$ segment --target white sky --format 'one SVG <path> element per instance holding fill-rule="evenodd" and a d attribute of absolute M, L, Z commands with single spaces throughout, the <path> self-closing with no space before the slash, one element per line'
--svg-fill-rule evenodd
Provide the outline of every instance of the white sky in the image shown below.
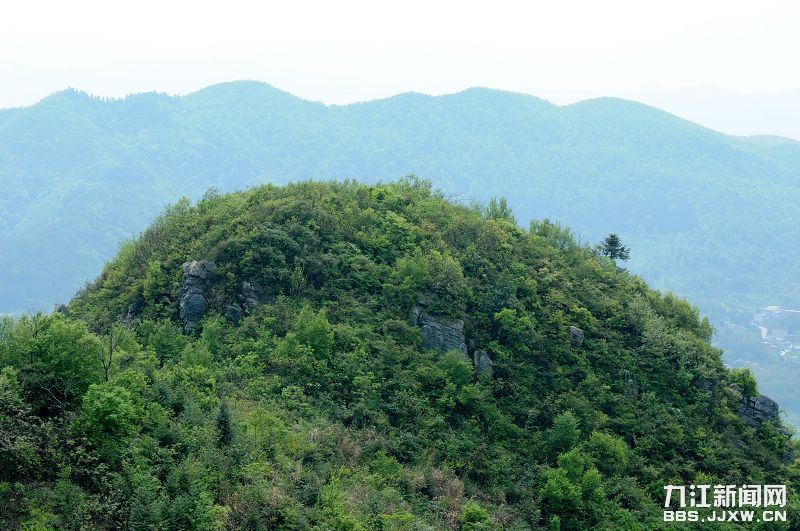
<path fill-rule="evenodd" d="M 174 94 L 190 92 L 214 83 L 239 79 L 257 79 L 309 99 L 340 103 L 383 97 L 410 90 L 435 94 L 453 92 L 475 85 L 542 94 L 566 102 L 573 90 L 582 95 L 620 94 L 645 88 L 716 87 L 740 92 L 800 90 L 800 1 L 642 0 L 443 2 L 408 0 L 393 2 L 340 0 L 320 2 L 296 1 L 266 2 L 181 0 L 93 1 L 10 0 L 0 4 L 0 108 L 30 104 L 69 85 L 102 96 L 123 96 L 129 93 L 156 90 Z"/>

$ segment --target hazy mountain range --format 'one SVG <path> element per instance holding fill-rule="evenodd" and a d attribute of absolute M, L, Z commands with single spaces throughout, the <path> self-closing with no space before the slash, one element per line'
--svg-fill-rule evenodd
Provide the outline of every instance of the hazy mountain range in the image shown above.
<path fill-rule="evenodd" d="M 606 92 L 563 89 L 540 89 L 524 88 L 522 92 L 536 95 L 558 104 L 568 104 L 601 96 L 613 96 L 632 100 L 662 109 L 678 116 L 728 134 L 747 136 L 758 134 L 778 135 L 800 141 L 800 89 L 780 91 L 761 91 L 745 92 L 709 86 L 676 88 L 654 87 Z"/>
<path fill-rule="evenodd" d="M 54 94 L 34 106 L 0 111 L 0 308 L 0 313 L 52 307 L 55 301 L 65 301 L 85 282 L 98 274 L 103 262 L 115 254 L 120 241 L 144 229 L 165 206 L 183 196 L 197 198 L 211 186 L 226 191 L 260 183 L 307 179 L 389 180 L 410 173 L 429 179 L 456 200 L 485 200 L 493 196 L 507 196 L 522 226 L 532 218 L 551 218 L 569 226 L 588 242 L 616 231 L 633 250 L 629 269 L 641 274 L 656 287 L 683 295 L 711 316 L 719 329 L 728 321 L 746 324 L 755 309 L 770 304 L 790 306 L 800 299 L 800 248 L 795 227 L 800 215 L 800 143 L 780 137 L 730 137 L 646 105 L 618 99 L 602 98 L 559 107 L 531 96 L 478 88 L 440 97 L 411 93 L 365 103 L 334 107 L 303 100 L 262 83 L 234 81 L 178 98 L 154 93 L 133 95 L 123 100 L 103 100 L 72 90 Z"/>

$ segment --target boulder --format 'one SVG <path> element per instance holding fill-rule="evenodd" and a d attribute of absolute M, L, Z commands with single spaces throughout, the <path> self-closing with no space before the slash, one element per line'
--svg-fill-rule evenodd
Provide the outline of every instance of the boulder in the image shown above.
<path fill-rule="evenodd" d="M 423 340 L 423 348 L 437 350 L 441 352 L 446 352 L 452 350 L 458 350 L 468 359 L 468 353 L 463 330 L 464 326 L 463 320 L 446 316 L 430 314 L 425 309 L 425 305 L 421 302 L 412 308 L 412 322 L 419 327 Z"/>
<path fill-rule="evenodd" d="M 202 280 L 206 280 L 212 275 L 215 266 L 213 261 L 202 260 L 204 261 L 192 261 L 183 264 L 184 278 L 186 281 L 186 277 L 193 277 Z"/>
<path fill-rule="evenodd" d="M 206 292 L 214 267 L 214 263 L 210 261 L 191 261 L 183 264 L 183 281 L 178 294 L 180 307 L 180 317 L 184 323 L 184 333 L 189 334 L 194 332 L 197 324 L 204 316 L 208 308 L 206 297 Z"/>
<path fill-rule="evenodd" d="M 574 326 L 569 326 L 569 337 L 570 343 L 574 348 L 578 348 L 582 347 L 585 338 L 585 334 L 583 330 L 579 328 Z"/>
<path fill-rule="evenodd" d="M 779 407 L 777 403 L 765 395 L 757 395 L 759 396 L 742 397 L 738 409 L 740 415 L 746 422 L 752 426 L 757 427 L 766 421 L 775 422 L 779 417 Z"/>

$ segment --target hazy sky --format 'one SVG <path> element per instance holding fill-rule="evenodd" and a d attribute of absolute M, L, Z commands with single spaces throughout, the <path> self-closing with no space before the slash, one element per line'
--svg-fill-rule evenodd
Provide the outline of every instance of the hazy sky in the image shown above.
<path fill-rule="evenodd" d="M 650 87 L 665 88 L 712 86 L 741 92 L 799 90 L 800 1 L 675 0 L 658 2 L 643 0 L 483 2 L 416 1 L 391 2 L 342 0 L 319 2 L 289 1 L 278 2 L 141 0 L 122 2 L 84 0 L 52 1 L 7 2 L 0 9 L 0 107 L 24 105 L 69 86 L 104 96 L 122 96 L 134 92 L 156 90 L 171 93 L 186 93 L 214 83 L 236 79 L 258 79 L 303 97 L 334 104 L 369 99 L 410 90 L 438 94 L 477 85 L 542 94 L 569 94 L 562 89 L 577 90 L 586 95 L 613 94 Z"/>

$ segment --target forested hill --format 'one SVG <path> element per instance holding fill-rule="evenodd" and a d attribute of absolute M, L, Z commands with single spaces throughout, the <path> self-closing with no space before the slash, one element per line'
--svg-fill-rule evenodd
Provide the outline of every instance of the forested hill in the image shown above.
<path fill-rule="evenodd" d="M 303 183 L 283 187 L 265 186 L 227 196 L 211 193 L 194 206 L 185 200 L 173 206 L 136 240 L 126 243 L 99 276 L 58 313 L 0 319 L 0 516 L 3 528 L 46 529 L 464 529 L 663 529 L 664 485 L 789 484 L 787 523 L 768 528 L 788 529 L 798 521 L 796 445 L 785 434 L 773 402 L 760 395 L 748 372 L 724 369 L 720 351 L 710 346 L 711 326 L 686 301 L 657 292 L 592 248 L 578 244 L 567 229 L 547 221 L 520 228 L 502 201 L 470 207 L 446 201 L 425 182 L 411 178 L 391 184 Z"/>
<path fill-rule="evenodd" d="M 453 198 L 486 200 L 491 196 L 508 196 L 522 223 L 532 218 L 560 220 L 593 242 L 610 232 L 618 232 L 634 250 L 631 267 L 659 287 L 687 295 L 707 312 L 792 303 L 800 297 L 798 248 L 793 221 L 800 218 L 800 144 L 784 139 L 727 137 L 652 108 L 624 100 L 598 99 L 560 108 L 530 96 L 479 88 L 439 98 L 411 93 L 362 104 L 331 106 L 305 101 L 258 82 L 236 82 L 216 86 L 182 97 L 140 93 L 122 100 L 101 100 L 73 90 L 58 93 L 31 107 L 0 112 L 0 312 L 24 311 L 63 301 L 116 252 L 118 242 L 145 228 L 164 205 L 186 195 L 196 199 L 211 186 L 226 192 L 254 184 L 311 178 L 357 178 L 369 181 L 391 180 L 410 173 L 425 176 Z"/>

